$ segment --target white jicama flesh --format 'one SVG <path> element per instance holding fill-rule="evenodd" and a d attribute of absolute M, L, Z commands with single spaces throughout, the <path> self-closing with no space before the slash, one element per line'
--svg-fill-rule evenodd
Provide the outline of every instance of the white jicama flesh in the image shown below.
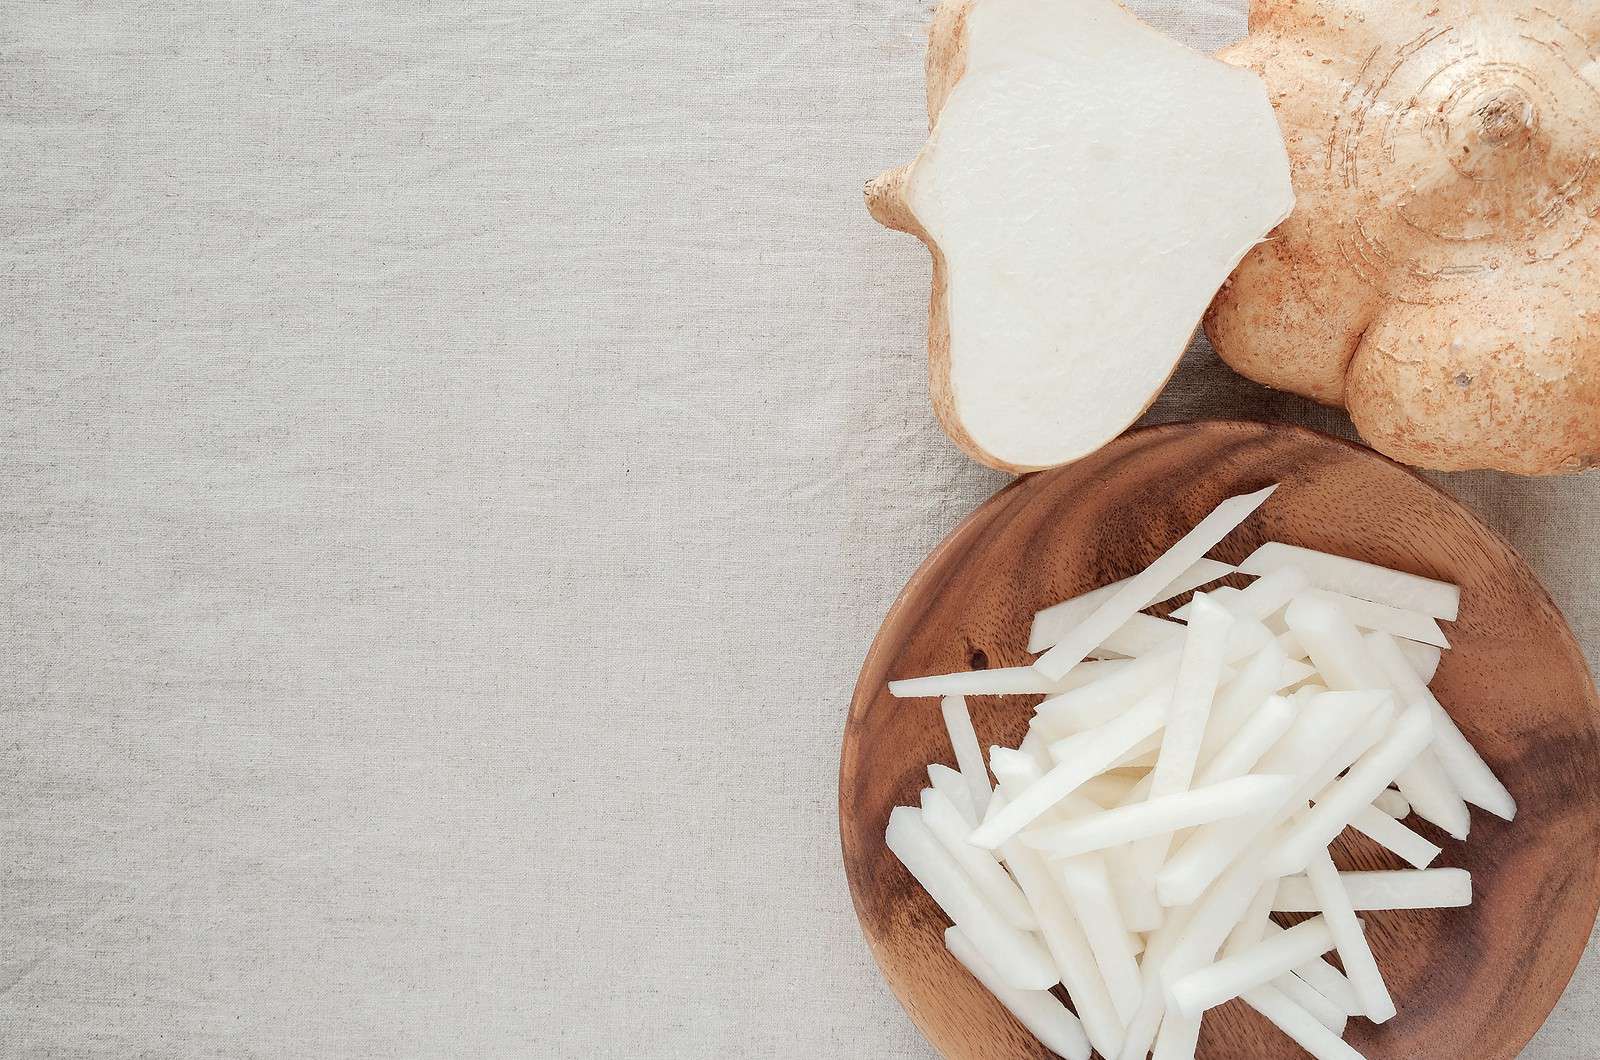
<path fill-rule="evenodd" d="M 955 925 L 948 934 L 950 951 L 1040 1040 L 1063 1055 L 1081 1057 L 1090 1049 L 1116 1060 L 1193 1060 L 1207 1010 L 1241 997 L 1317 1057 L 1359 1057 L 1341 1038 L 1351 1018 L 1385 1022 L 1398 1012 L 1359 914 L 1368 910 L 1455 909 L 1472 904 L 1473 880 L 1465 870 L 1430 868 L 1443 850 L 1401 821 L 1414 813 L 1464 843 L 1470 831 L 1469 803 L 1511 819 L 1516 803 L 1427 686 L 1447 641 L 1439 623 L 1458 613 L 1459 592 L 1445 583 L 1287 545 L 1264 546 L 1242 568 L 1257 579 L 1246 588 L 1197 592 L 1176 623 L 1143 612 L 1144 607 L 1233 572 L 1203 555 L 1270 496 L 1270 490 L 1228 500 L 1145 571 L 1038 613 L 1033 636 L 1050 648 L 1036 666 L 896 682 L 918 695 L 957 688 L 984 695 L 1049 688 L 1018 748 L 992 747 L 985 762 L 965 699 L 949 694 L 940 706 L 959 770 L 934 763 L 919 807 L 892 811 L 887 844 Z M 1395 868 L 1339 872 L 1329 849 L 1347 828 L 1376 842 Z M 1287 931 L 1271 921 L 1272 913 L 1315 914 Z M 1047 991 L 1059 979 L 1077 1017 Z M 1128 657 L 1085 662 L 1092 653 Z M 1345 972 L 1323 959 L 1334 950 Z"/>
<path fill-rule="evenodd" d="M 966 841 L 971 830 L 954 804 L 940 793 L 932 788 L 923 790 L 921 802 L 924 823 L 950 853 L 994 908 L 1012 925 L 1023 930 L 1031 931 L 1037 928 L 1036 918 L 1020 889 L 991 853 L 975 847 Z"/>
<path fill-rule="evenodd" d="M 977 818 L 982 819 L 988 806 L 992 790 L 968 707 L 962 697 L 952 696 L 942 699 L 941 711 L 961 775 L 968 787 L 972 807 Z"/>
<path fill-rule="evenodd" d="M 952 926 L 945 933 L 946 946 L 953 956 L 1033 1034 L 1050 1049 L 1068 1060 L 1088 1060 L 1091 1049 L 1080 1022 L 1050 991 L 1020 990 L 1006 983 L 958 927 Z"/>
<path fill-rule="evenodd" d="M 1170 993 L 1179 1012 L 1193 1016 L 1231 1000 L 1248 990 L 1291 972 L 1295 966 L 1317 958 L 1335 947 L 1334 936 L 1325 917 L 1315 917 L 1211 965 L 1189 973 L 1169 985 Z"/>
<path fill-rule="evenodd" d="M 1472 903 L 1471 873 L 1455 868 L 1444 869 L 1340 872 L 1338 878 L 1354 911 L 1444 908 L 1464 907 Z M 1281 880 L 1271 908 L 1280 912 L 1320 912 L 1321 908 L 1308 877 L 1288 877 Z"/>
<path fill-rule="evenodd" d="M 1035 614 L 1027 648 L 1028 652 L 1036 654 L 1044 651 L 1055 644 L 1079 622 L 1124 585 L 1128 579 L 1122 579 L 1047 608 Z M 1209 559 L 1200 559 L 1160 590 L 1147 606 L 1158 604 L 1236 572 L 1234 566 Z"/>
<path fill-rule="evenodd" d="M 1239 571 L 1261 577 L 1284 567 L 1295 567 L 1305 572 L 1314 586 L 1321 589 L 1427 615 L 1448 621 L 1457 620 L 1461 591 L 1455 585 L 1353 559 L 1277 542 L 1267 542 L 1239 565 Z"/>
<path fill-rule="evenodd" d="M 1048 678 L 1059 679 L 1085 658 L 1092 649 L 1147 604 L 1169 580 L 1186 569 L 1225 537 L 1268 499 L 1276 487 L 1271 486 L 1254 493 L 1227 499 L 1141 573 L 1135 576 L 1084 619 L 1082 623 L 1035 662 L 1035 667 Z"/>
<path fill-rule="evenodd" d="M 912 164 L 878 178 L 868 190 L 869 207 L 884 224 L 914 232 L 936 250 L 938 267 L 930 349 L 935 407 L 951 436 L 974 458 L 1012 472 L 1069 463 L 1100 448 L 1137 420 L 1169 378 L 1212 297 L 1245 254 L 1289 214 L 1294 198 L 1283 139 L 1259 77 L 1166 38 L 1112 0 L 1083 0 L 1066 6 L 1049 0 L 979 0 L 965 17 L 958 81 L 944 99 L 928 141 Z M 1151 179 L 1151 174 L 1183 171 L 1182 189 Z M 1117 371 L 1104 372 L 1106 349 L 1118 349 Z M 1173 98 L 1187 101 L 1182 113 L 1166 105 Z M 1151 91 L 1129 94 L 1128 84 L 1148 86 Z"/>

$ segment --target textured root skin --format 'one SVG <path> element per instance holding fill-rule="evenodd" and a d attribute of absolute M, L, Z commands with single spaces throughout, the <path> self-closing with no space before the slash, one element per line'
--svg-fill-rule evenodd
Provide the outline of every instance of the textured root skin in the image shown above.
<path fill-rule="evenodd" d="M 880 224 L 893 230 L 919 235 L 920 227 L 905 201 L 904 192 L 909 166 L 902 166 L 886 171 L 866 183 L 864 195 L 869 214 Z"/>
<path fill-rule="evenodd" d="M 1504 0 L 1487 6 L 1457 0 L 1251 0 L 1249 37 L 1219 57 L 1255 70 L 1268 84 L 1291 153 L 1297 213 L 1244 261 L 1209 309 L 1204 324 L 1221 359 L 1248 378 L 1331 405 L 1344 405 L 1366 441 L 1392 458 L 1435 470 L 1492 469 L 1526 475 L 1566 474 L 1600 466 L 1600 229 L 1600 171 L 1591 148 L 1600 133 L 1600 99 L 1572 73 L 1589 59 L 1580 43 L 1600 32 L 1600 13 L 1583 5 Z M 1474 56 L 1486 49 L 1497 61 L 1480 64 Z"/>

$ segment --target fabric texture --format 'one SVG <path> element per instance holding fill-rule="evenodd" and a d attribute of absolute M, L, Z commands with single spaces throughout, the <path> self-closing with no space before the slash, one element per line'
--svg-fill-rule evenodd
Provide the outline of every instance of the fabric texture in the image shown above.
<path fill-rule="evenodd" d="M 887 605 L 929 549 L 1004 479 L 958 454 L 931 417 L 925 379 L 926 252 L 865 216 L 861 182 L 912 155 L 924 138 L 922 48 L 932 0 L 641 0 L 191 4 L 0 1 L 0 1057 L 928 1057 L 931 1052 L 884 986 L 858 933 L 839 858 L 834 790 L 842 722 L 858 666 Z M 1600 477 L 1536 482 L 1478 473 L 1446 478 L 1446 486 L 1524 549 L 1592 654 L 1600 641 Z M 1343 418 L 1236 378 L 1198 339 L 1150 420 L 1236 416 L 1296 421 L 1349 434 Z M 1600 968 L 1591 955 L 1527 1058 L 1557 1060 L 1594 1054 Z M 1133 6 L 1187 42 L 1214 49 L 1243 33 L 1243 0 L 1142 0 Z"/>

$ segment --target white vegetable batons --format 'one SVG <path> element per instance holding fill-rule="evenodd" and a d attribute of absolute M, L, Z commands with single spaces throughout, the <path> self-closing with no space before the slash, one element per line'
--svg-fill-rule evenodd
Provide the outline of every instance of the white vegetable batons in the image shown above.
<path fill-rule="evenodd" d="M 1248 990 L 1291 972 L 1295 966 L 1317 958 L 1335 947 L 1334 935 L 1326 918 L 1318 916 L 1276 935 L 1265 939 L 1215 963 L 1183 975 L 1168 986 L 1174 1006 L 1184 1015 L 1195 1016 L 1239 996 Z"/>
<path fill-rule="evenodd" d="M 1325 997 L 1293 972 L 1276 978 L 1267 985 L 1280 991 L 1292 1001 L 1307 1011 L 1334 1034 L 1342 1036 L 1347 1026 L 1349 1014 L 1339 1005 Z"/>
<path fill-rule="evenodd" d="M 1453 621 L 1459 616 L 1460 588 L 1451 584 L 1349 558 L 1277 542 L 1268 542 L 1260 547 L 1238 567 L 1242 573 L 1263 576 L 1283 567 L 1299 567 L 1317 588 Z"/>
<path fill-rule="evenodd" d="M 1333 862 L 1325 848 L 1312 857 L 1305 872 L 1331 933 L 1350 982 L 1363 1006 L 1366 1017 L 1376 1023 L 1386 1022 L 1396 1014 L 1396 1009 L 1367 941 L 1363 927 L 1355 914 Z"/>
<path fill-rule="evenodd" d="M 891 811 L 885 843 L 929 895 L 974 944 L 1007 983 L 1021 990 L 1048 990 L 1061 978 L 1050 955 L 1033 935 L 1011 926 L 988 902 L 922 820 L 919 809 L 899 807 Z"/>
<path fill-rule="evenodd" d="M 970 790 L 963 775 L 958 771 L 942 764 L 934 763 L 927 766 L 927 772 L 931 786 L 945 794 L 955 805 L 973 828 L 982 820 L 975 810 Z"/>
<path fill-rule="evenodd" d="M 1306 776 L 1328 768 L 1347 752 L 1353 734 L 1362 733 L 1380 697 L 1370 693 L 1323 693 L 1340 698 L 1333 707 L 1302 710 L 1291 729 L 1256 767 L 1266 773 Z M 1249 845 L 1271 826 L 1280 811 L 1201 827 L 1171 857 L 1156 876 L 1157 897 L 1167 907 L 1191 904 L 1228 869 Z"/>
<path fill-rule="evenodd" d="M 930 788 L 922 791 L 921 802 L 924 823 L 949 852 L 990 904 L 1013 926 L 1023 930 L 1035 930 L 1037 925 L 1032 909 L 1018 886 L 990 852 L 974 847 L 966 841 L 971 829 L 954 804 L 937 790 Z"/>
<path fill-rule="evenodd" d="M 974 811 L 980 820 L 984 817 L 992 792 L 982 753 L 965 699 L 959 696 L 943 698 L 941 705 L 942 714 L 960 772 L 968 786 Z"/>
<path fill-rule="evenodd" d="M 1091 650 L 1124 623 L 1130 616 L 1146 607 L 1165 585 L 1201 558 L 1267 500 L 1277 486 L 1271 486 L 1254 493 L 1227 499 L 1141 573 L 1131 578 L 1060 641 L 1037 660 L 1034 665 L 1047 677 L 1058 679 L 1083 660 Z"/>
<path fill-rule="evenodd" d="M 942 697 L 964 695 L 1054 694 L 1067 690 L 1068 679 L 1047 679 L 1031 666 L 987 669 L 890 681 L 887 687 L 892 696 L 899 698 Z"/>
<path fill-rule="evenodd" d="M 1166 723 L 1166 697 L 1158 691 L 1126 714 L 1097 729 L 1069 738 L 1071 745 L 1066 754 L 1052 746 L 1051 752 L 1061 763 L 1009 802 L 1005 808 L 973 832 L 970 842 L 988 849 L 995 849 L 1092 777 L 1106 771 L 1122 756 Z"/>
<path fill-rule="evenodd" d="M 1412 641 L 1401 639 L 1396 642 L 1400 650 L 1417 675 L 1425 685 L 1432 683 L 1442 662 L 1442 649 Z"/>
<path fill-rule="evenodd" d="M 1281 685 L 1284 667 L 1289 662 L 1277 644 L 1273 642 L 1256 653 L 1234 679 L 1220 689 L 1208 718 L 1206 731 L 1201 750 L 1202 759 L 1212 758 Z"/>
<path fill-rule="evenodd" d="M 1044 609 L 1035 615 L 1027 648 L 1030 653 L 1042 652 L 1056 643 L 1107 599 L 1125 585 L 1129 579 L 1122 579 Z M 1233 574 L 1236 569 L 1231 565 L 1210 559 L 1200 559 L 1159 591 L 1145 606 L 1161 603 L 1187 592 Z"/>
<path fill-rule="evenodd" d="M 1137 612 L 1093 650 L 1094 655 L 1109 653 L 1136 658 L 1171 644 L 1181 643 L 1185 630 L 1185 624 Z"/>
<path fill-rule="evenodd" d="M 952 925 L 945 931 L 945 942 L 948 950 L 1024 1027 L 1050 1049 L 1068 1060 L 1088 1060 L 1091 1048 L 1080 1021 L 1049 991 L 1020 990 L 1009 985 L 984 958 L 976 946 L 964 936 L 959 928 Z"/>
<path fill-rule="evenodd" d="M 1268 926 L 1272 924 L 1270 917 L 1275 902 L 1278 883 L 1277 879 L 1267 879 L 1259 888 L 1247 907 L 1239 922 L 1228 936 L 1221 950 L 1222 956 L 1229 956 L 1258 942 L 1266 936 Z"/>
<path fill-rule="evenodd" d="M 1297 599 L 1289 608 L 1285 618 L 1311 654 L 1313 660 L 1331 688 L 1351 690 L 1391 687 L 1382 667 L 1370 654 L 1367 643 L 1336 602 L 1323 596 Z M 1470 827 L 1470 816 L 1459 795 L 1453 791 L 1430 754 L 1423 753 L 1395 779 L 1414 810 L 1458 839 L 1464 839 Z"/>
<path fill-rule="evenodd" d="M 1068 902 L 1084 932 L 1121 1023 L 1125 1025 L 1137 1010 L 1142 992 L 1140 972 L 1129 934 L 1118 907 L 1104 860 L 1095 854 L 1055 861 L 1054 868 Z"/>
<path fill-rule="evenodd" d="M 1451 647 L 1436 618 L 1422 612 L 1406 610 L 1325 590 L 1315 590 L 1313 594 L 1336 605 L 1354 625 L 1364 630 L 1385 632 L 1395 636 L 1445 649 Z"/>
<path fill-rule="evenodd" d="M 1041 857 L 1014 838 L 1002 846 L 1008 863 L 1035 911 L 1046 946 L 1092 1045 L 1104 1055 L 1111 1055 L 1122 1046 L 1123 1027 L 1083 929 Z M 1004 808 L 1007 793 L 1014 794 L 1019 781 L 1030 773 L 1029 764 L 1017 758 L 1015 778 L 1006 776 L 994 802 Z"/>
<path fill-rule="evenodd" d="M 1148 805 L 1160 805 L 1163 799 L 1186 792 L 1191 787 L 1207 723 L 1220 678 L 1226 646 L 1234 622 L 1233 615 L 1201 594 L 1197 594 L 1161 745 L 1153 772 Z M 1171 845 L 1171 830 L 1160 831 L 1142 840 L 1134 861 L 1151 879 L 1165 861 Z M 1212 800 L 1211 812 L 1226 812 L 1227 807 Z M 1292 787 L 1291 781 L 1279 785 L 1285 798 Z M 1195 820 L 1175 826 L 1173 830 L 1207 822 Z M 1269 790 L 1268 797 L 1280 797 L 1276 791 Z M 1128 807 L 1124 812 L 1137 812 L 1136 808 Z"/>
<path fill-rule="evenodd" d="M 1248 775 L 1167 796 L 1155 796 L 1151 799 L 1090 814 L 1062 824 L 1025 830 L 1023 842 L 1050 857 L 1072 857 L 1229 818 L 1270 811 L 1292 793 L 1296 780 L 1291 776 Z"/>
<path fill-rule="evenodd" d="M 1185 1016 L 1168 1011 L 1162 1019 L 1152 1053 L 1152 1060 L 1194 1060 L 1201 1024 L 1201 1018 Z"/>
<path fill-rule="evenodd" d="M 1467 840 L 1470 829 L 1470 812 L 1444 771 L 1438 759 L 1430 749 L 1424 749 L 1407 769 L 1398 776 L 1394 782 L 1417 815 L 1441 828 L 1458 841 Z M 1437 742 L 1437 731 L 1429 745 Z"/>
<path fill-rule="evenodd" d="M 1322 1024 L 1316 1018 L 1277 989 L 1269 986 L 1261 986 L 1248 991 L 1242 996 L 1244 1001 L 1281 1030 L 1317 1060 L 1364 1060 L 1363 1056 Z"/>
<path fill-rule="evenodd" d="M 1364 638 L 1370 654 L 1404 703 L 1427 703 L 1435 723 L 1434 752 L 1444 770 L 1460 794 L 1468 801 L 1507 820 L 1514 819 L 1516 812 L 1516 802 L 1429 689 L 1425 680 L 1405 665 L 1401 644 L 1393 638 L 1380 633 L 1373 633 Z"/>
<path fill-rule="evenodd" d="M 1031 756 L 1041 769 L 1046 771 L 1055 764 L 1049 753 L 1048 743 L 1039 730 L 1031 728 L 1019 745 L 1018 750 Z"/>
<path fill-rule="evenodd" d="M 1317 851 L 1323 851 L 1363 809 L 1389 820 L 1371 806 L 1372 800 L 1421 753 L 1432 739 L 1433 728 L 1432 719 L 1425 707 L 1419 705 L 1406 709 L 1395 722 L 1389 734 L 1351 766 L 1347 775 L 1329 789 L 1324 798 L 1297 822 L 1268 861 L 1268 871 L 1280 876 L 1296 873 L 1303 869 Z"/>
<path fill-rule="evenodd" d="M 1231 740 L 1206 761 L 1196 777 L 1196 784 L 1211 785 L 1248 773 L 1272 747 L 1276 745 L 1293 724 L 1298 712 L 1291 701 L 1281 696 L 1273 695 L 1240 727 Z"/>
<path fill-rule="evenodd" d="M 1471 873 L 1457 868 L 1339 872 L 1339 880 L 1354 911 L 1387 910 L 1403 910 L 1465 907 L 1472 903 Z M 1322 911 L 1308 877 L 1296 876 L 1280 879 L 1272 905 L 1273 911 L 1294 913 Z"/>
<path fill-rule="evenodd" d="M 1387 789 L 1374 800 L 1374 806 L 1387 815 L 1397 820 L 1402 820 L 1411 814 L 1410 804 L 1401 793 L 1393 789 Z"/>
<path fill-rule="evenodd" d="M 1351 820 L 1349 826 L 1397 855 L 1418 870 L 1426 869 L 1442 852 L 1441 848 L 1374 806 L 1361 808 Z"/>
<path fill-rule="evenodd" d="M 1181 645 L 1174 645 L 1169 649 L 1129 662 L 1113 673 L 1088 685 L 1048 698 L 1038 706 L 1036 721 L 1048 726 L 1050 731 L 1065 733 L 1079 732 L 1111 720 L 1145 694 L 1164 685 L 1171 686 L 1181 661 Z"/>

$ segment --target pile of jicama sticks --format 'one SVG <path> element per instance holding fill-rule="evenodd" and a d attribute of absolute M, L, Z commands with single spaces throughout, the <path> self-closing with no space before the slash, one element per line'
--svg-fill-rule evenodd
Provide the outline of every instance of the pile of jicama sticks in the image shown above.
<path fill-rule="evenodd" d="M 1471 879 L 1464 870 L 1429 868 L 1441 849 L 1401 821 L 1412 813 L 1461 840 L 1471 827 L 1468 803 L 1510 820 L 1516 803 L 1427 688 L 1447 642 L 1438 621 L 1457 618 L 1460 593 L 1453 585 L 1303 548 L 1269 542 L 1236 568 L 1204 557 L 1268 497 L 1272 488 L 1226 501 L 1144 572 L 1037 613 L 1028 646 L 1035 664 L 892 682 L 894 696 L 940 696 L 959 771 L 933 763 L 919 808 L 897 807 L 888 821 L 887 845 L 953 921 L 945 936 L 949 951 L 1043 1043 L 1068 1060 L 1086 1060 L 1092 1048 L 1112 1060 L 1192 1060 L 1205 1011 L 1240 997 L 1318 1059 L 1360 1057 L 1341 1037 L 1350 1016 L 1382 1023 L 1397 1013 L 1357 914 L 1366 910 L 1438 908 L 1471 904 Z M 991 747 L 986 766 L 963 695 L 1045 694 L 1018 749 Z M 1345 828 L 1355 828 L 1412 867 L 1380 872 L 1339 872 L 1328 847 Z M 1255 577 L 1247 588 L 1198 592 L 1168 620 L 1143 610 L 1236 573 Z M 1271 920 L 1273 911 L 1318 914 L 1285 931 Z M 1076 1017 L 1050 990 L 1063 984 Z M 1323 958 L 1336 952 L 1343 972 Z"/>

